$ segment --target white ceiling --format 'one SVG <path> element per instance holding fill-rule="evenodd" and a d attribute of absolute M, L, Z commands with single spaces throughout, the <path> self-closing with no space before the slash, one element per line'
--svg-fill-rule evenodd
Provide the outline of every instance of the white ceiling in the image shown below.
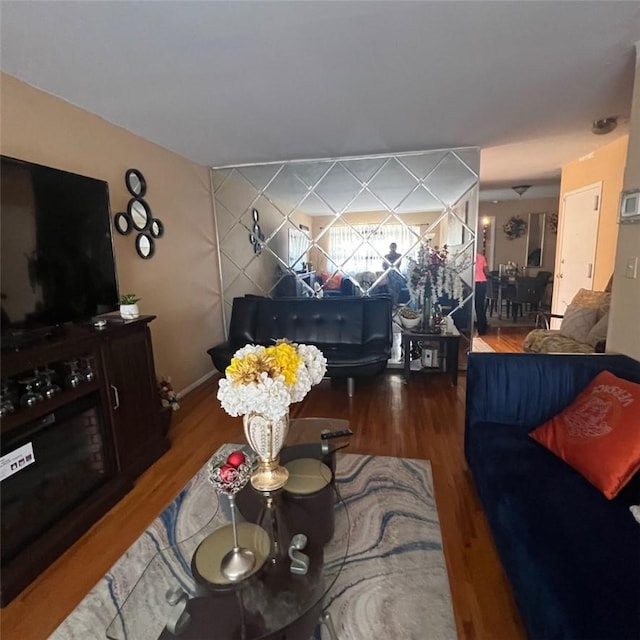
<path fill-rule="evenodd" d="M 635 65 L 634 44 L 640 40 L 640 2 L 450 1 L 446 2 L 362 1 L 199 1 L 20 2 L 1 0 L 1 70 L 72 103 L 197 162 L 210 166 L 293 159 L 334 157 L 464 146 L 482 147 L 481 186 L 495 196 L 516 183 L 557 189 L 561 166 L 609 142 L 627 130 Z M 595 136 L 589 131 L 592 120 L 618 114 L 622 124 L 608 136 Z M 523 197 L 538 197 L 537 187 Z"/>

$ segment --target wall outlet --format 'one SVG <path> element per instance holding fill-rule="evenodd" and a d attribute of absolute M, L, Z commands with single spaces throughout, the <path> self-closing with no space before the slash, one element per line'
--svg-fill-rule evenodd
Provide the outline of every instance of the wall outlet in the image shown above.
<path fill-rule="evenodd" d="M 627 259 L 625 273 L 625 277 L 631 279 L 636 279 L 637 275 L 638 257 L 636 256 L 634 257 L 630 257 Z"/>

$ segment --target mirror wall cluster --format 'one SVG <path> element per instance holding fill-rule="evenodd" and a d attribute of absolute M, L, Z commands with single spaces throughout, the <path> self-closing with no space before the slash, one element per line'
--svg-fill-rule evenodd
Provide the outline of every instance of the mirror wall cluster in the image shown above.
<path fill-rule="evenodd" d="M 220 257 L 225 319 L 229 320 L 234 297 L 253 294 L 275 297 L 284 296 L 377 295 L 387 278 L 384 265 L 391 243 L 395 243 L 401 257 L 391 268 L 405 277 L 410 258 L 415 258 L 422 242 L 430 241 L 432 247 L 448 246 L 450 259 L 459 266 L 465 294 L 463 306 L 449 309 L 459 329 L 470 340 L 472 333 L 473 260 L 477 222 L 479 150 L 474 147 L 380 156 L 303 161 L 217 168 L 213 170 L 216 220 Z"/>
<path fill-rule="evenodd" d="M 163 224 L 158 218 L 154 218 L 148 204 L 144 198 L 147 190 L 146 180 L 140 171 L 136 169 L 128 169 L 125 174 L 125 184 L 132 197 L 128 203 L 126 212 L 118 212 L 115 217 L 115 227 L 120 234 L 127 235 L 133 231 L 137 231 L 135 242 L 136 251 L 141 258 L 148 259 L 152 257 L 155 251 L 155 239 L 162 237 L 164 230 Z"/>

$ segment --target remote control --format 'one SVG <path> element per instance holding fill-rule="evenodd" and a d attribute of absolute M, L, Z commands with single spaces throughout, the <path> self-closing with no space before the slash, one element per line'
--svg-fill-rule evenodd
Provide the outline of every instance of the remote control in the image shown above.
<path fill-rule="evenodd" d="M 321 439 L 324 440 L 354 435 L 351 429 L 345 429 L 343 430 L 339 430 L 330 432 L 328 431 L 321 433 Z"/>

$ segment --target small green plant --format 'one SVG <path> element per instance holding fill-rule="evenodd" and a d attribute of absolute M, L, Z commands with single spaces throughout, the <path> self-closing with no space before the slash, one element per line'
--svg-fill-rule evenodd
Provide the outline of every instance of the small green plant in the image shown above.
<path fill-rule="evenodd" d="M 123 305 L 129 305 L 136 304 L 140 299 L 135 294 L 129 293 L 127 294 L 122 294 L 120 297 L 120 304 Z"/>
<path fill-rule="evenodd" d="M 399 312 L 400 316 L 401 316 L 407 319 L 416 319 L 420 317 L 420 314 L 414 310 L 408 307 L 402 307 Z"/>

